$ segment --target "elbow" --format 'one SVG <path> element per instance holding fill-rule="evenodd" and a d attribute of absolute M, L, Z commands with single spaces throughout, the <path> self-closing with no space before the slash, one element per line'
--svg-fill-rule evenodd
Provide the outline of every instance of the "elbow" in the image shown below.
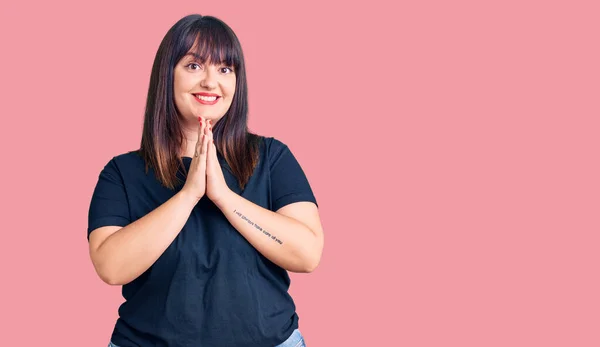
<path fill-rule="evenodd" d="M 301 247 L 295 250 L 294 258 L 292 263 L 288 266 L 284 268 L 288 271 L 299 273 L 311 273 L 316 270 L 320 262 L 323 249 L 323 238 L 321 232 L 320 237 L 315 238 L 313 243 L 311 243 L 309 247 Z"/>
<path fill-rule="evenodd" d="M 127 283 L 128 282 L 124 281 L 116 276 L 112 275 L 114 276 L 106 276 L 103 278 L 101 277 L 104 282 L 110 285 L 114 286 L 118 286 L 123 285 Z"/>
<path fill-rule="evenodd" d="M 305 273 L 311 273 L 316 269 L 317 265 L 311 265 L 306 267 L 300 272 Z"/>
<path fill-rule="evenodd" d="M 116 271 L 112 270 L 107 264 L 102 264 L 95 262 L 93 262 L 95 270 L 100 279 L 105 283 L 109 285 L 114 285 L 114 286 L 127 284 L 118 276 Z"/>
<path fill-rule="evenodd" d="M 131 276 L 122 269 L 114 269 L 114 267 L 111 271 L 107 271 L 99 272 L 98 273 L 103 282 L 110 285 L 115 286 L 120 286 L 125 285 L 129 283 L 136 278 Z"/>
<path fill-rule="evenodd" d="M 122 273 L 115 262 L 110 260 L 106 255 L 96 250 L 90 254 L 91 261 L 98 276 L 104 283 L 115 286 L 127 284 L 129 281 L 124 278 Z"/>
<path fill-rule="evenodd" d="M 120 277 L 115 275 L 107 275 L 99 277 L 107 284 L 113 286 L 121 286 L 127 284 L 132 281 L 130 280 L 132 279 L 126 279 L 121 276 Z"/>
<path fill-rule="evenodd" d="M 105 283 L 109 285 L 117 286 L 118 285 L 123 285 L 122 281 L 112 272 L 108 271 L 105 269 L 96 269 L 96 271 L 100 279 Z"/>
<path fill-rule="evenodd" d="M 315 256 L 317 257 L 312 257 L 306 260 L 302 269 L 300 272 L 305 273 L 312 273 L 318 266 L 320 262 L 320 256 Z"/>
<path fill-rule="evenodd" d="M 323 235 L 322 231 L 317 234 L 316 243 L 312 249 L 312 250 L 304 263 L 305 264 L 305 268 L 303 272 L 310 273 L 314 271 L 318 266 L 320 262 L 322 254 L 324 244 Z"/>
<path fill-rule="evenodd" d="M 105 283 L 109 285 L 115 286 L 117 285 L 121 285 L 121 284 L 116 278 L 112 277 L 104 276 L 100 275 L 101 280 Z"/>
<path fill-rule="evenodd" d="M 323 240 L 322 236 L 316 239 L 317 241 L 316 245 L 312 249 L 307 255 L 304 260 L 301 272 L 306 273 L 312 273 L 318 266 L 320 262 L 323 248 Z"/>
<path fill-rule="evenodd" d="M 319 264 L 319 260 L 317 259 L 306 257 L 301 258 L 297 258 L 297 260 L 288 266 L 281 266 L 288 271 L 296 273 L 310 273 L 314 271 Z"/>

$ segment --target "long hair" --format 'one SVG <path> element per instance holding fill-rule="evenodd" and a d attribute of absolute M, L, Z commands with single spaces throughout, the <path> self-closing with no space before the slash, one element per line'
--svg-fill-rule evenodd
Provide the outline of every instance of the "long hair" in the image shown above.
<path fill-rule="evenodd" d="M 158 180 L 166 187 L 173 189 L 184 182 L 177 177 L 178 169 L 185 168 L 179 154 L 185 139 L 182 127 L 182 120 L 178 114 L 174 99 L 174 69 L 179 60 L 193 48 L 195 53 L 203 60 L 232 66 L 236 76 L 235 92 L 229 109 L 213 128 L 213 137 L 218 153 L 221 153 L 236 178 L 242 190 L 251 176 L 259 158 L 258 151 L 260 136 L 249 132 L 247 124 L 248 98 L 246 75 L 243 53 L 238 38 L 230 27 L 216 17 L 193 14 L 181 19 L 168 30 L 159 47 L 153 64 L 147 98 L 140 149 L 137 151 L 145 161 L 147 174 L 149 166 L 154 169 Z"/>

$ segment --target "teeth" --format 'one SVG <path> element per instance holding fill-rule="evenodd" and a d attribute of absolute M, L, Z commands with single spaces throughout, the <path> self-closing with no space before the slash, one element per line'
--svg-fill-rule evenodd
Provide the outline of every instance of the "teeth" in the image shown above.
<path fill-rule="evenodd" d="M 215 96 L 208 97 L 206 96 L 196 95 L 197 98 L 204 101 L 214 101 L 218 98 Z"/>

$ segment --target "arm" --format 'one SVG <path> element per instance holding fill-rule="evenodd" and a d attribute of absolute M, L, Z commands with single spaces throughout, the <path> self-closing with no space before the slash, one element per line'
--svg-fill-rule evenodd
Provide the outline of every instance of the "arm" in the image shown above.
<path fill-rule="evenodd" d="M 225 197 L 220 200 L 216 204 L 236 230 L 263 255 L 274 263 L 289 271 L 296 272 L 312 272 L 318 265 L 322 253 L 323 243 L 323 234 L 316 205 L 311 202 L 299 202 L 290 204 L 281 208 L 276 213 L 255 204 L 230 190 Z"/>
<path fill-rule="evenodd" d="M 138 277 L 154 263 L 173 241 L 185 224 L 197 202 L 197 200 L 182 190 L 164 203 L 143 217 L 114 232 L 114 227 L 108 227 L 98 228 L 90 234 L 90 256 L 96 270 L 101 279 L 109 284 L 120 285 L 128 283 Z"/>

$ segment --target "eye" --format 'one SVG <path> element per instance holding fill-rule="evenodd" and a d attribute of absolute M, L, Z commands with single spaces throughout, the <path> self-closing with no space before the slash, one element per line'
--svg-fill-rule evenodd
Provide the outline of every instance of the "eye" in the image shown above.
<path fill-rule="evenodd" d="M 196 63 L 189 63 L 191 64 L 187 64 L 186 67 L 189 67 L 193 65 L 200 67 L 200 65 Z M 197 69 L 193 69 L 191 70 L 195 70 Z"/>
<path fill-rule="evenodd" d="M 233 73 L 233 69 L 229 67 L 224 67 L 221 69 L 227 69 L 230 71 L 225 73 Z"/>

